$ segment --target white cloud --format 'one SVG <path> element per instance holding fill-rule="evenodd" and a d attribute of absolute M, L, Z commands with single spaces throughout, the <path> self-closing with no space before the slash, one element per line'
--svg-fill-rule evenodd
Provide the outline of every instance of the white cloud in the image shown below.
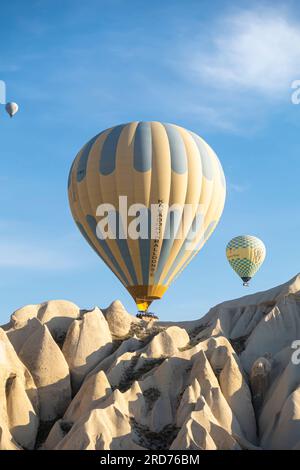
<path fill-rule="evenodd" d="M 200 52 L 193 52 L 193 57 L 189 57 L 189 67 L 195 77 L 209 84 L 216 89 L 232 88 L 237 91 L 252 91 L 276 98 L 288 93 L 292 80 L 299 78 L 300 48 L 300 25 L 284 11 L 276 11 L 270 8 L 266 9 L 258 9 L 250 11 L 241 11 L 216 22 L 213 26 L 205 43 L 209 45 L 201 52 L 201 37 L 199 40 Z"/>

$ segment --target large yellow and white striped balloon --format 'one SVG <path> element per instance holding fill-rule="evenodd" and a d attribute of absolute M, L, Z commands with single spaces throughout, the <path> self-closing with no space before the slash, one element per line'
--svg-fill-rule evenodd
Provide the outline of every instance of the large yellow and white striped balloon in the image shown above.
<path fill-rule="evenodd" d="M 176 125 L 157 122 L 132 122 L 105 130 L 89 141 L 80 151 L 76 157 L 71 168 L 69 178 L 69 198 L 72 215 L 81 232 L 91 246 L 127 289 L 136 302 L 140 310 L 146 310 L 153 300 L 161 298 L 174 279 L 200 250 L 215 228 L 223 211 L 226 192 L 225 179 L 221 165 L 215 153 L 205 141 L 194 133 Z M 147 237 L 137 238 L 120 236 L 120 225 L 127 227 L 134 218 L 126 213 L 125 217 L 119 206 L 119 196 L 127 196 L 127 204 L 128 208 L 134 204 L 142 204 L 148 211 Z M 111 204 L 119 211 L 120 219 L 116 238 L 99 238 L 97 228 L 100 219 L 97 210 L 100 204 Z M 170 219 L 166 211 L 162 210 L 159 214 L 159 231 L 154 225 L 158 223 L 151 218 L 151 204 L 173 207 L 175 204 L 178 216 L 175 230 L 166 237 L 167 229 Z M 186 215 L 183 209 L 187 205 L 192 208 Z M 196 229 L 196 234 L 191 241 L 190 233 Z M 184 236 L 177 235 L 184 232 Z"/>

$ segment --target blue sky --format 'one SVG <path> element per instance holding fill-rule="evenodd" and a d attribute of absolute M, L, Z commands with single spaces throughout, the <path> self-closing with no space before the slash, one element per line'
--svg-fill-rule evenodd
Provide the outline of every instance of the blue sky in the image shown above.
<path fill-rule="evenodd" d="M 13 311 L 23 305 L 61 298 L 72 300 L 81 307 L 105 306 L 118 297 L 130 312 L 135 313 L 135 305 L 125 290 L 81 237 L 72 220 L 68 206 L 66 184 L 69 168 L 77 152 L 87 140 L 101 130 L 116 124 L 136 120 L 158 120 L 179 124 L 201 135 L 214 149 L 222 162 L 228 185 L 227 203 L 220 224 L 206 246 L 153 309 L 163 319 L 197 318 L 218 302 L 268 288 L 286 281 L 298 272 L 300 266 L 299 241 L 300 226 L 299 207 L 299 153 L 300 107 L 291 103 L 291 82 L 300 78 L 300 7 L 298 2 L 284 2 L 185 1 L 89 0 L 85 2 L 74 0 L 19 1 L 1 2 L 0 80 L 7 82 L 7 99 L 19 102 L 20 112 L 11 121 L 0 106 L 0 153 L 1 157 L 0 188 L 0 321 L 4 322 Z M 224 246 L 231 237 L 245 233 L 256 235 L 266 243 L 267 259 L 247 292 L 227 263 Z"/>

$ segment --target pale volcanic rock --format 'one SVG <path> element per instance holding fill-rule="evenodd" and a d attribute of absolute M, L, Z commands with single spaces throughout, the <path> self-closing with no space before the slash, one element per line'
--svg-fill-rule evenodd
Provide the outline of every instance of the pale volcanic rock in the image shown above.
<path fill-rule="evenodd" d="M 50 332 L 54 338 L 58 342 L 62 342 L 73 320 L 78 318 L 80 314 L 80 310 L 78 306 L 72 302 L 63 300 L 53 300 L 39 304 L 39 308 L 37 316 L 41 323 L 46 324 Z"/>
<path fill-rule="evenodd" d="M 247 336 L 252 328 L 251 334 L 257 330 L 255 326 L 258 322 L 260 318 L 264 318 L 274 307 L 275 305 L 297 296 L 300 289 L 300 276 L 299 274 L 286 283 L 266 291 L 248 295 L 238 299 L 224 302 L 212 308 L 202 319 L 203 324 L 210 324 L 210 334 L 216 328 L 215 334 L 221 334 L 229 338 L 235 338 L 243 336 Z M 247 311 L 251 316 L 256 310 L 255 319 L 247 317 Z M 252 361 L 263 354 L 260 352 Z M 248 326 L 250 319 L 252 322 L 252 327 Z M 241 324 L 237 326 L 240 320 Z M 246 312 L 246 317 L 243 316 Z"/>
<path fill-rule="evenodd" d="M 116 406 L 112 405 L 104 409 L 97 409 L 93 410 L 87 415 L 82 418 L 73 426 L 71 430 L 56 447 L 57 450 L 109 450 L 140 449 L 142 448 L 133 441 L 131 434 L 131 428 L 128 417 L 123 414 Z"/>
<path fill-rule="evenodd" d="M 116 349 L 113 353 L 106 357 L 101 361 L 97 365 L 87 376 L 87 379 L 91 375 L 101 371 L 107 372 L 113 365 L 117 363 L 118 358 L 122 356 L 128 352 L 131 353 L 135 352 L 143 347 L 143 342 L 134 336 L 131 338 L 129 338 L 121 342 L 120 346 Z"/>
<path fill-rule="evenodd" d="M 279 417 L 272 431 L 272 434 L 265 443 L 265 448 L 278 450 L 285 449 L 294 449 L 298 445 L 300 432 L 300 387 L 298 387 L 286 400 L 280 412 Z"/>
<path fill-rule="evenodd" d="M 122 393 L 117 390 L 113 393 L 117 392 L 122 395 L 123 409 L 126 414 L 137 421 L 142 423 L 143 421 L 147 423 L 148 422 L 145 418 L 148 413 L 148 406 L 143 392 L 140 386 L 140 382 L 135 381 L 128 390 Z"/>
<path fill-rule="evenodd" d="M 271 362 L 265 357 L 259 358 L 253 363 L 250 374 L 250 382 L 252 394 L 252 399 L 254 408 L 257 414 L 259 412 L 262 406 L 266 396 L 268 389 L 270 381 L 270 376 L 272 368 Z"/>
<path fill-rule="evenodd" d="M 40 304 L 34 304 L 30 305 L 24 306 L 19 309 L 18 309 L 11 315 L 10 324 L 11 327 L 14 327 L 26 324 L 28 320 L 29 320 L 33 318 L 37 318 L 39 307 L 40 309 Z"/>
<path fill-rule="evenodd" d="M 218 381 L 204 351 L 200 350 L 194 357 L 193 365 L 191 370 L 189 379 L 192 381 L 196 378 L 201 386 L 202 394 L 205 393 L 213 387 L 219 387 Z"/>
<path fill-rule="evenodd" d="M 171 448 L 173 450 L 179 450 L 183 449 L 194 450 L 211 450 L 215 449 L 230 450 L 239 450 L 240 447 L 234 438 L 221 426 L 213 415 L 203 396 L 199 396 L 194 410 L 190 415 L 182 426 L 177 437 L 173 442 Z"/>
<path fill-rule="evenodd" d="M 244 436 L 239 423 L 233 412 L 221 391 L 220 387 L 211 388 L 211 389 L 204 397 L 214 416 L 217 420 L 220 425 L 233 436 L 239 436 L 242 438 Z"/>
<path fill-rule="evenodd" d="M 23 448 L 17 444 L 14 440 L 12 436 L 9 432 L 7 428 L 0 425 L 0 451 L 3 450 L 23 450 Z"/>
<path fill-rule="evenodd" d="M 43 444 L 41 448 L 44 450 L 52 450 L 61 442 L 72 427 L 74 423 L 72 422 L 65 421 L 64 419 L 60 419 L 55 422 L 48 435 L 46 440 Z"/>
<path fill-rule="evenodd" d="M 62 351 L 69 365 L 73 390 L 77 391 L 81 385 L 86 375 L 102 360 L 112 352 L 113 347 L 111 334 L 107 323 L 101 311 L 97 308 L 91 311 L 82 312 L 80 319 L 73 321 L 68 330 Z"/>
<path fill-rule="evenodd" d="M 163 356 L 171 356 L 178 352 L 179 349 L 187 345 L 189 341 L 189 336 L 185 330 L 176 326 L 172 326 L 157 334 L 149 344 L 144 353 L 146 357 L 157 358 Z"/>
<path fill-rule="evenodd" d="M 285 297 L 279 301 L 277 305 L 263 318 L 248 338 L 246 347 L 242 354 L 241 358 L 244 368 L 249 371 L 253 362 L 259 357 L 268 353 L 270 357 L 274 356 L 281 350 L 292 343 L 295 338 L 300 338 L 300 317 L 297 313 L 299 306 L 299 301 L 293 295 L 289 298 Z M 284 310 L 284 315 L 281 314 Z"/>
<path fill-rule="evenodd" d="M 194 411 L 198 398 L 201 394 L 200 384 L 197 379 L 193 379 L 191 384 L 185 390 L 181 398 L 179 406 L 177 410 L 176 417 L 176 427 L 181 428 L 186 420 L 188 419 L 192 411 Z"/>
<path fill-rule="evenodd" d="M 149 389 L 154 389 L 158 391 L 159 395 L 158 399 L 154 403 L 149 416 L 149 428 L 155 432 L 160 432 L 164 427 L 169 425 L 176 420 L 176 415 L 177 407 L 179 403 L 179 399 L 184 390 L 187 385 L 187 379 L 189 366 L 189 362 L 175 357 L 170 358 L 165 360 L 156 368 L 152 374 L 148 374 L 140 383 L 143 392 Z"/>
<path fill-rule="evenodd" d="M 130 389 L 123 393 L 116 389 L 103 400 L 98 404 L 97 408 L 105 409 L 111 405 L 117 406 L 120 411 L 125 415 L 131 418 L 135 419 L 139 422 L 143 424 L 147 423 L 147 419 L 145 422 L 146 405 L 142 390 L 141 389 L 139 384 L 136 380 L 132 385 Z"/>
<path fill-rule="evenodd" d="M 300 369 L 299 365 L 294 364 L 290 361 L 284 370 L 274 382 L 271 386 L 266 396 L 264 405 L 259 418 L 259 424 L 261 436 L 262 447 L 271 448 L 272 436 L 278 419 L 286 401 L 289 397 L 298 387 L 300 383 Z"/>
<path fill-rule="evenodd" d="M 71 389 L 68 365 L 60 349 L 53 339 L 46 325 L 41 325 L 39 329 L 30 336 L 24 344 L 19 353 L 21 359 L 31 372 L 38 390 L 40 409 L 40 417 L 42 421 L 50 421 L 61 416 L 69 404 L 71 399 Z"/>
<path fill-rule="evenodd" d="M 228 431 L 222 427 L 218 421 L 213 414 L 206 401 L 204 397 L 200 396 L 196 404 L 194 412 L 192 412 L 191 419 L 195 422 L 200 424 L 205 428 L 212 438 L 218 450 L 239 450 L 240 448 L 236 441 Z"/>
<path fill-rule="evenodd" d="M 234 313 L 234 317 L 237 321 L 233 323 L 230 333 L 230 338 L 237 338 L 243 336 L 248 336 L 253 330 L 257 326 L 264 316 L 264 311 L 259 306 L 250 304 L 243 307 L 238 308 Z"/>
<path fill-rule="evenodd" d="M 129 332 L 133 323 L 137 323 L 140 321 L 128 313 L 125 309 L 122 303 L 118 299 L 117 301 L 112 302 L 108 308 L 104 312 L 105 317 L 110 329 L 112 335 L 116 337 L 122 338 L 126 336 Z"/>
<path fill-rule="evenodd" d="M 131 374 L 142 375 L 143 370 L 147 368 L 149 364 L 157 365 L 164 357 L 171 356 L 179 352 L 179 349 L 186 345 L 189 340 L 189 336 L 183 329 L 173 326 L 155 335 L 149 344 L 137 351 L 129 351 L 117 356 L 114 362 L 110 366 L 108 370 L 108 379 L 113 386 L 118 386 L 129 369 Z M 133 349 L 143 344 L 135 342 Z"/>
<path fill-rule="evenodd" d="M 33 448 L 35 441 L 37 432 L 38 422 L 37 414 L 38 410 L 38 396 L 36 386 L 32 376 L 26 366 L 21 362 L 3 330 L 0 327 L 0 425 L 1 429 L 0 444 L 0 448 L 5 451 L 6 445 L 8 449 L 14 449 L 23 446 L 26 448 Z M 14 438 L 19 439 L 17 443 Z"/>
<path fill-rule="evenodd" d="M 7 382 L 15 378 L 18 378 L 24 389 L 33 407 L 37 412 L 39 406 L 37 389 L 35 383 L 31 374 L 24 364 L 18 357 L 13 347 L 9 341 L 4 331 L 0 327 L 0 400 L 1 413 L 4 413 L 6 408 L 6 393 L 5 389 Z"/>
<path fill-rule="evenodd" d="M 11 434 L 15 441 L 25 449 L 32 449 L 34 448 L 38 430 L 39 423 L 39 419 L 28 397 L 23 384 L 20 378 L 16 376 L 11 378 L 11 380 L 6 383 L 6 402 L 8 418 L 8 426 Z"/>
<path fill-rule="evenodd" d="M 221 336 L 218 337 L 209 339 L 207 342 L 207 346 L 206 355 L 210 362 L 211 366 L 215 373 L 219 373 L 224 367 L 228 359 L 231 355 L 235 355 L 235 352 L 227 338 Z"/>
<path fill-rule="evenodd" d="M 172 443 L 169 450 L 217 450 L 217 447 L 215 443 L 207 430 L 191 416 L 191 418 L 183 425 L 176 438 Z"/>
<path fill-rule="evenodd" d="M 18 355 L 23 345 L 27 340 L 36 330 L 40 328 L 41 322 L 35 317 L 25 321 L 25 323 L 17 322 L 13 328 L 10 328 L 5 332 Z"/>
<path fill-rule="evenodd" d="M 24 307 L 13 314 L 10 322 L 0 329 L 0 439 L 0 449 L 44 449 L 139 450 L 213 450 L 300 449 L 300 367 L 295 360 L 300 355 L 292 344 L 300 338 L 300 275 L 278 287 L 217 305 L 199 320 L 179 322 L 143 321 L 128 314 L 120 302 L 113 302 L 103 313 L 97 308 L 91 311 L 80 310 L 72 303 L 56 301 Z M 71 378 L 75 395 L 71 402 Z M 68 328 L 62 351 L 62 343 Z"/>
<path fill-rule="evenodd" d="M 165 394 L 161 394 L 158 398 L 154 405 L 153 409 L 151 412 L 151 416 L 149 420 L 149 429 L 153 431 L 158 433 L 164 429 L 164 428 L 172 423 L 174 419 L 173 417 L 173 413 L 171 401 L 169 396 Z"/>
<path fill-rule="evenodd" d="M 135 352 L 125 352 L 125 353 L 117 357 L 115 361 L 112 364 L 107 371 L 107 377 L 110 383 L 114 387 L 118 387 L 122 380 L 126 375 L 127 371 L 133 372 L 133 370 L 136 364 L 136 359 L 138 358 Z"/>
<path fill-rule="evenodd" d="M 97 373 L 90 376 L 86 379 L 78 392 L 70 404 L 64 415 L 64 419 L 68 421 L 74 422 L 82 416 L 93 409 L 98 407 L 100 401 L 107 397 L 111 392 L 111 387 L 108 381 L 104 372 L 102 371 Z"/>
<path fill-rule="evenodd" d="M 195 357 L 194 364 L 191 371 L 190 376 L 191 381 L 197 380 L 200 388 L 199 393 L 205 400 L 215 418 L 217 419 L 219 424 L 223 426 L 226 431 L 233 433 L 243 435 L 238 421 L 223 394 L 220 388 L 218 380 L 207 358 L 206 354 L 201 350 Z"/>
<path fill-rule="evenodd" d="M 72 302 L 61 300 L 54 300 L 38 304 L 25 306 L 17 310 L 11 315 L 11 319 L 9 324 L 7 324 L 5 330 L 5 331 L 18 354 L 24 343 L 33 332 L 38 327 L 39 323 L 46 324 L 55 341 L 61 343 L 64 339 L 68 329 L 73 319 L 78 318 L 80 313 L 79 308 Z"/>
<path fill-rule="evenodd" d="M 220 374 L 220 387 L 225 398 L 237 419 L 240 425 L 244 435 L 251 442 L 256 443 L 256 423 L 251 394 L 250 390 L 243 375 L 243 370 L 232 355 L 227 361 L 223 369 Z"/>

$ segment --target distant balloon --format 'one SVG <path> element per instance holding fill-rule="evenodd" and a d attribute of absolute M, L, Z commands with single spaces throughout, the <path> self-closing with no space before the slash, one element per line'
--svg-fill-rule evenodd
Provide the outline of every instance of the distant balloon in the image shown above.
<path fill-rule="evenodd" d="M 243 286 L 248 286 L 248 283 L 259 269 L 264 261 L 266 254 L 266 249 L 264 244 L 258 237 L 247 235 L 242 236 L 238 236 L 232 239 L 228 244 L 226 248 L 226 255 L 229 262 L 234 271 L 236 272 L 243 281 Z"/>
<path fill-rule="evenodd" d="M 69 180 L 69 198 L 72 214 L 79 229 L 90 245 L 119 279 L 134 299 L 139 311 L 146 311 L 153 300 L 160 299 L 166 291 L 171 283 L 183 270 L 204 245 L 216 227 L 223 211 L 226 189 L 224 174 L 220 163 L 215 153 L 204 140 L 194 133 L 176 125 L 157 122 L 132 122 L 105 130 L 88 142 L 78 154 L 71 168 Z M 117 233 L 115 237 L 100 238 L 97 231 L 100 224 L 98 208 L 105 205 L 109 208 L 116 207 L 121 215 L 117 222 Z M 138 205 L 140 214 L 147 218 L 140 227 L 145 233 L 137 237 L 123 236 L 136 223 L 130 210 Z M 125 196 L 129 211 L 124 214 L 120 207 L 119 198 Z M 175 207 L 174 216 L 169 218 L 164 206 Z M 151 217 L 153 204 L 159 208 L 154 218 Z M 183 210 L 186 206 L 191 207 L 185 218 Z"/>
<path fill-rule="evenodd" d="M 18 112 L 19 107 L 17 103 L 13 102 L 10 102 L 6 104 L 5 108 L 7 112 L 11 118 Z"/>

